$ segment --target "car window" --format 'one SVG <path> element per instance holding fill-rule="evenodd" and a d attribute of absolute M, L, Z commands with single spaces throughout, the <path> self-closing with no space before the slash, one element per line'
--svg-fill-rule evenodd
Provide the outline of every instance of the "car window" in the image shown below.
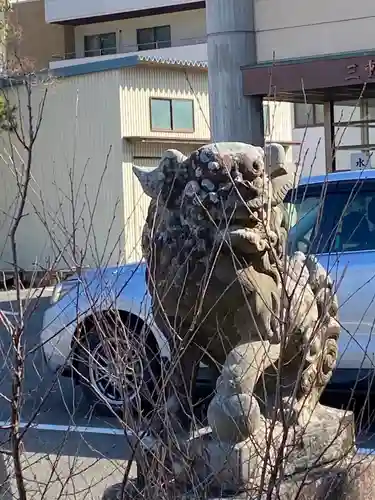
<path fill-rule="evenodd" d="M 322 187 L 313 186 L 301 189 L 288 196 L 286 202 L 294 204 L 296 215 L 296 223 L 292 224 L 289 233 L 289 252 L 298 250 L 308 253 L 339 252 L 375 250 L 375 189 L 370 189 L 366 181 L 361 184 L 346 184 L 344 189 L 337 188 L 332 186 L 327 190 Z"/>

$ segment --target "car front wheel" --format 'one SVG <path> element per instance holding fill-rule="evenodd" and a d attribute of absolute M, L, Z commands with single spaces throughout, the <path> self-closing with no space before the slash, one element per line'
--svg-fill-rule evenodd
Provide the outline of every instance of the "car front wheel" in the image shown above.
<path fill-rule="evenodd" d="M 80 383 L 86 400 L 96 413 L 103 415 L 123 414 L 127 418 L 145 416 L 151 411 L 156 398 L 161 366 L 160 359 L 153 341 L 152 334 L 145 335 L 144 327 L 137 318 L 131 318 L 130 321 L 116 322 L 106 316 L 100 320 L 96 320 L 91 323 L 80 339 L 76 353 L 76 365 Z"/>

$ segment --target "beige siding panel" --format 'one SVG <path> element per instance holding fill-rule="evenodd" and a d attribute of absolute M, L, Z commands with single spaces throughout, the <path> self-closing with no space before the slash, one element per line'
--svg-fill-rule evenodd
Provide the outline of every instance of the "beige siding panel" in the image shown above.
<path fill-rule="evenodd" d="M 207 72 L 197 72 L 148 66 L 149 67 L 122 68 L 121 102 L 123 119 L 122 126 L 123 137 L 153 137 L 161 140 L 174 138 L 183 139 L 203 139 L 208 142 L 210 137 L 209 120 L 208 82 Z M 151 97 L 179 98 L 192 99 L 194 103 L 195 130 L 191 133 L 151 131 L 150 102 Z"/>
<path fill-rule="evenodd" d="M 123 164 L 124 178 L 124 208 L 125 230 L 125 261 L 129 262 L 138 261 L 142 258 L 141 247 L 141 236 L 150 200 L 144 193 L 137 178 L 132 173 L 132 163 L 142 166 L 152 168 L 157 166 L 160 158 L 166 149 L 177 149 L 187 155 L 197 148 L 197 145 L 181 144 L 172 143 L 137 143 L 132 146 L 128 144 L 128 155 L 133 154 L 133 163 L 131 159 Z"/>
<path fill-rule="evenodd" d="M 32 168 L 32 176 L 25 216 L 21 222 L 17 238 L 20 266 L 29 270 L 36 261 L 40 267 L 51 265 L 62 254 L 58 267 L 66 268 L 77 263 L 93 266 L 117 262 L 123 249 L 122 158 L 122 144 L 120 132 L 119 85 L 118 72 L 112 71 L 62 79 L 47 86 L 41 84 L 34 87 L 32 106 L 34 117 L 36 117 L 44 91 L 48 89 L 39 135 L 35 144 Z M 3 133 L 2 140 L 2 168 L 4 180 L 0 186 L 0 210 L 9 213 L 11 203 L 17 192 L 13 166 L 9 156 L 10 148 Z M 14 102 L 20 99 L 23 123 L 26 130 L 26 93 L 21 87 L 8 91 L 9 99 Z M 8 241 L 0 256 L 2 269 L 11 259 Z M 0 226 L 0 240 L 6 242 L 9 225 L 9 219 Z M 25 153 L 13 136 L 13 144 L 17 149 L 16 154 L 25 159 Z M 22 162 L 16 159 L 16 169 L 21 172 Z"/>
<path fill-rule="evenodd" d="M 132 194 L 133 202 L 130 210 L 125 219 L 126 235 L 125 259 L 129 261 L 138 261 L 142 258 L 141 245 L 141 236 L 150 201 L 149 197 L 145 195 L 137 178 L 134 175 L 130 183 L 132 187 Z M 138 158 L 140 159 L 133 162 L 146 167 L 155 167 L 157 163 L 157 160 L 151 160 L 148 158 Z"/>
<path fill-rule="evenodd" d="M 183 154 L 188 155 L 196 149 L 204 144 L 204 142 L 197 144 L 189 144 L 169 142 L 167 143 L 159 142 L 161 143 L 147 143 L 137 142 L 134 146 L 134 157 L 151 158 L 160 158 L 164 152 L 168 149 L 175 149 L 182 152 Z"/>
<path fill-rule="evenodd" d="M 207 73 L 201 72 L 189 72 L 164 68 L 150 67 L 137 67 L 121 69 L 121 77 L 120 104 L 122 112 L 122 125 L 121 132 L 123 137 L 145 137 L 158 139 L 159 143 L 141 143 L 129 144 L 125 139 L 124 144 L 124 156 L 123 171 L 124 193 L 125 245 L 125 258 L 126 262 L 139 260 L 141 256 L 140 239 L 149 201 L 142 191 L 137 179 L 133 176 L 131 166 L 134 158 L 134 163 L 142 164 L 146 166 L 156 166 L 161 155 L 168 148 L 178 149 L 187 154 L 198 146 L 173 142 L 177 137 L 179 141 L 188 140 L 202 140 L 209 143 L 210 137 L 208 122 L 209 111 L 208 106 L 208 92 Z M 158 132 L 151 131 L 150 120 L 150 97 L 171 97 L 190 98 L 194 100 L 195 129 L 194 133 Z"/>

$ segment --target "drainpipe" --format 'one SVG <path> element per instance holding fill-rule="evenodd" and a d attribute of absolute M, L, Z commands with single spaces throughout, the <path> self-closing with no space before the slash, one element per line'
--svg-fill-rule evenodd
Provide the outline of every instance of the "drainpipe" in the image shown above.
<path fill-rule="evenodd" d="M 243 96 L 243 84 L 241 66 L 255 64 L 257 63 L 254 11 L 254 0 L 206 0 L 206 17 L 208 61 L 208 73 L 210 112 L 211 138 L 215 142 L 226 141 L 234 141 L 247 142 L 259 146 L 264 146 L 264 135 L 262 98 L 257 96 L 247 97 Z"/>

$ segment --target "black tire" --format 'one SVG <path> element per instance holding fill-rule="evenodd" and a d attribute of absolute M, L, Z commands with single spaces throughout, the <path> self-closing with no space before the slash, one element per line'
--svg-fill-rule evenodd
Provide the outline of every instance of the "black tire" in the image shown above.
<path fill-rule="evenodd" d="M 130 387 L 122 383 L 123 393 L 122 397 L 118 392 L 117 401 L 103 395 L 97 380 L 95 386 L 93 378 L 94 364 L 99 367 L 99 363 L 96 364 L 97 354 L 101 355 L 103 348 L 108 350 L 108 346 L 112 343 L 118 346 L 119 342 L 119 334 L 112 334 L 115 328 L 119 331 L 110 315 L 105 315 L 101 318 L 86 322 L 84 330 L 80 334 L 80 339 L 75 350 L 75 364 L 78 375 L 78 380 L 86 400 L 95 413 L 102 416 L 129 415 L 129 409 L 134 417 L 146 417 L 152 410 L 154 402 L 157 396 L 161 370 L 161 361 L 156 342 L 152 334 L 145 335 L 143 323 L 137 318 L 132 316 L 123 321 L 127 337 L 134 341 L 138 349 L 138 357 L 142 367 L 142 375 L 137 384 L 137 394 L 133 400 L 127 392 Z M 139 348 L 140 338 L 145 339 L 145 345 Z M 124 395 L 129 396 L 124 399 Z"/>

